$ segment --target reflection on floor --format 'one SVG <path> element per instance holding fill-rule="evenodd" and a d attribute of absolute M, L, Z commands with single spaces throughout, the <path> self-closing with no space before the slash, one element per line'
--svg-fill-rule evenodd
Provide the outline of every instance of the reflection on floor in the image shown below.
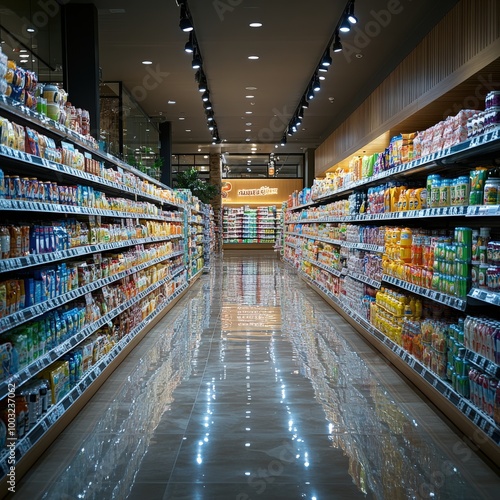
<path fill-rule="evenodd" d="M 204 275 L 190 292 L 145 339 L 124 362 L 18 486 L 19 498 L 74 499 L 266 499 L 346 499 L 367 498 L 390 499 L 419 498 L 494 499 L 500 485 L 497 475 L 486 466 L 406 382 L 291 270 L 283 266 L 272 252 L 227 252 L 210 275 Z"/>

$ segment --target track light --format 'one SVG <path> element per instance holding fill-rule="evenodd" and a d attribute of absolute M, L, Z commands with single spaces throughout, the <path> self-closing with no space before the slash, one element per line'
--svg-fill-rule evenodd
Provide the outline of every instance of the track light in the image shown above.
<path fill-rule="evenodd" d="M 202 64 L 201 57 L 196 53 L 195 52 L 193 57 L 192 64 L 192 68 L 194 69 L 198 69 L 200 68 Z"/>
<path fill-rule="evenodd" d="M 210 122 L 214 120 L 214 116 L 213 111 L 209 110 L 206 110 L 207 120 Z"/>
<path fill-rule="evenodd" d="M 206 110 L 210 110 L 212 109 L 212 105 L 210 101 L 206 101 L 206 103 L 205 101 L 203 105 L 205 109 Z"/>
<path fill-rule="evenodd" d="M 309 106 L 309 104 L 306 98 L 304 97 L 303 97 L 301 102 L 301 106 L 303 109 L 307 109 Z"/>
<path fill-rule="evenodd" d="M 328 67 L 320 65 L 320 67 L 318 69 L 319 72 L 326 73 L 328 71 Z"/>
<path fill-rule="evenodd" d="M 209 99 L 209 92 L 207 89 L 202 95 L 202 100 L 203 102 L 207 102 Z"/>
<path fill-rule="evenodd" d="M 321 64 L 322 67 L 327 68 L 332 64 L 332 56 L 331 58 L 329 47 L 325 52 L 322 59 Z"/>
<path fill-rule="evenodd" d="M 287 142 L 287 140 L 286 135 L 284 135 L 281 140 L 280 144 L 282 145 L 280 146 L 285 146 Z"/>
<path fill-rule="evenodd" d="M 350 24 L 348 20 L 346 15 L 343 15 L 341 23 L 339 27 L 339 31 L 346 33 L 350 31 Z"/>
<path fill-rule="evenodd" d="M 355 24 L 359 21 L 358 20 L 354 13 L 354 0 L 350 3 L 348 10 L 348 20 L 351 24 Z"/>
<path fill-rule="evenodd" d="M 206 92 L 208 89 L 207 83 L 205 78 L 201 79 L 198 85 L 199 91 L 201 93 L 202 93 Z"/>
<path fill-rule="evenodd" d="M 312 101 L 310 100 L 314 99 L 314 91 L 311 85 L 308 90 L 307 99 L 308 101 Z"/>
<path fill-rule="evenodd" d="M 317 75 L 316 75 L 313 82 L 313 87 L 312 87 L 314 92 L 318 92 L 320 89 L 321 88 L 320 81 Z"/>
<path fill-rule="evenodd" d="M 189 53 L 193 53 L 194 51 L 193 37 L 192 32 L 189 35 L 189 40 L 186 42 L 185 47 L 185 52 Z"/>
<path fill-rule="evenodd" d="M 209 130 L 212 131 L 214 130 L 215 126 L 212 124 L 215 122 L 209 122 L 208 127 Z"/>
<path fill-rule="evenodd" d="M 333 50 L 334 52 L 338 52 L 342 51 L 342 45 L 338 32 L 336 32 L 335 39 L 333 46 Z"/>
<path fill-rule="evenodd" d="M 188 13 L 186 6 L 184 5 L 185 4 L 181 5 L 180 17 L 180 21 L 179 25 L 182 31 L 187 32 L 189 32 L 193 30 L 193 25 Z"/>

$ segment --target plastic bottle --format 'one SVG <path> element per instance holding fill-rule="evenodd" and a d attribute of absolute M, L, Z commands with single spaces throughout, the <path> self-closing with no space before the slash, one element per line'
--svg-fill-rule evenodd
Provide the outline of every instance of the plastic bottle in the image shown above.
<path fill-rule="evenodd" d="M 411 262 L 411 258 L 412 258 L 411 254 L 412 240 L 412 232 L 410 228 L 405 228 L 401 230 L 400 243 L 400 258 L 403 262 L 407 263 Z"/>
<path fill-rule="evenodd" d="M 8 259 L 10 256 L 10 232 L 8 228 L 4 226 L 0 226 L 0 248 L 1 258 L 4 259 Z"/>

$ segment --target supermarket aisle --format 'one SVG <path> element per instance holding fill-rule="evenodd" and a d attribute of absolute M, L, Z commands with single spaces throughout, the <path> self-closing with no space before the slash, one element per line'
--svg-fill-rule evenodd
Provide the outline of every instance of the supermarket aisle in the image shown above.
<path fill-rule="evenodd" d="M 129 356 L 18 487 L 19 498 L 74 499 L 210 499 L 223 500 L 278 499 L 435 498 L 492 499 L 499 490 L 500 480 L 378 355 L 310 289 L 271 253 L 227 253 L 215 272 L 205 276 Z"/>

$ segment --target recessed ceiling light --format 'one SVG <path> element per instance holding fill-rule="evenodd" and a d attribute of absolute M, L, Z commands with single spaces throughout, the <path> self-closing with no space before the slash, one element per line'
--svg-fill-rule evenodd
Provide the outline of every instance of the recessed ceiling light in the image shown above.
<path fill-rule="evenodd" d="M 252 114 L 252 111 L 246 111 L 245 114 Z"/>
<path fill-rule="evenodd" d="M 176 101 L 174 100 L 169 100 L 168 103 L 169 104 L 171 105 L 176 104 Z"/>
<path fill-rule="evenodd" d="M 153 61 L 146 60 L 142 61 L 142 64 L 146 65 L 150 65 L 154 63 L 151 62 Z"/>
<path fill-rule="evenodd" d="M 27 53 L 28 52 L 27 49 L 20 49 L 19 52 L 22 53 Z"/>
<path fill-rule="evenodd" d="M 251 129 L 245 129 L 245 132 L 251 132 Z"/>
<path fill-rule="evenodd" d="M 146 129 L 146 132 L 149 132 L 150 130 L 151 129 Z"/>
<path fill-rule="evenodd" d="M 253 60 L 258 60 L 259 58 L 259 56 L 255 55 L 252 55 L 248 56 L 248 59 Z"/>
<path fill-rule="evenodd" d="M 251 95 L 248 95 L 244 96 L 248 99 L 251 99 L 255 97 L 256 96 Z"/>
<path fill-rule="evenodd" d="M 257 90 L 257 87 L 255 87 L 249 86 L 244 89 L 248 90 L 252 90 L 253 92 L 253 90 Z"/>
<path fill-rule="evenodd" d="M 244 125 L 248 126 L 252 126 L 252 123 L 250 122 L 248 122 Z"/>
<path fill-rule="evenodd" d="M 180 119 L 181 121 L 186 119 L 184 118 L 186 117 L 179 117 L 179 121 Z"/>
<path fill-rule="evenodd" d="M 31 27 L 29 28 L 28 28 L 25 30 L 29 33 L 34 33 L 35 31 L 35 29 Z"/>
<path fill-rule="evenodd" d="M 191 132 L 191 129 L 187 129 L 184 131 L 188 132 Z"/>
<path fill-rule="evenodd" d="M 253 22 L 248 25 L 253 28 L 257 28 L 262 27 L 262 23 L 258 22 Z"/>
<path fill-rule="evenodd" d="M 246 142 L 250 142 L 251 139 L 250 138 L 246 138 L 245 140 Z"/>

